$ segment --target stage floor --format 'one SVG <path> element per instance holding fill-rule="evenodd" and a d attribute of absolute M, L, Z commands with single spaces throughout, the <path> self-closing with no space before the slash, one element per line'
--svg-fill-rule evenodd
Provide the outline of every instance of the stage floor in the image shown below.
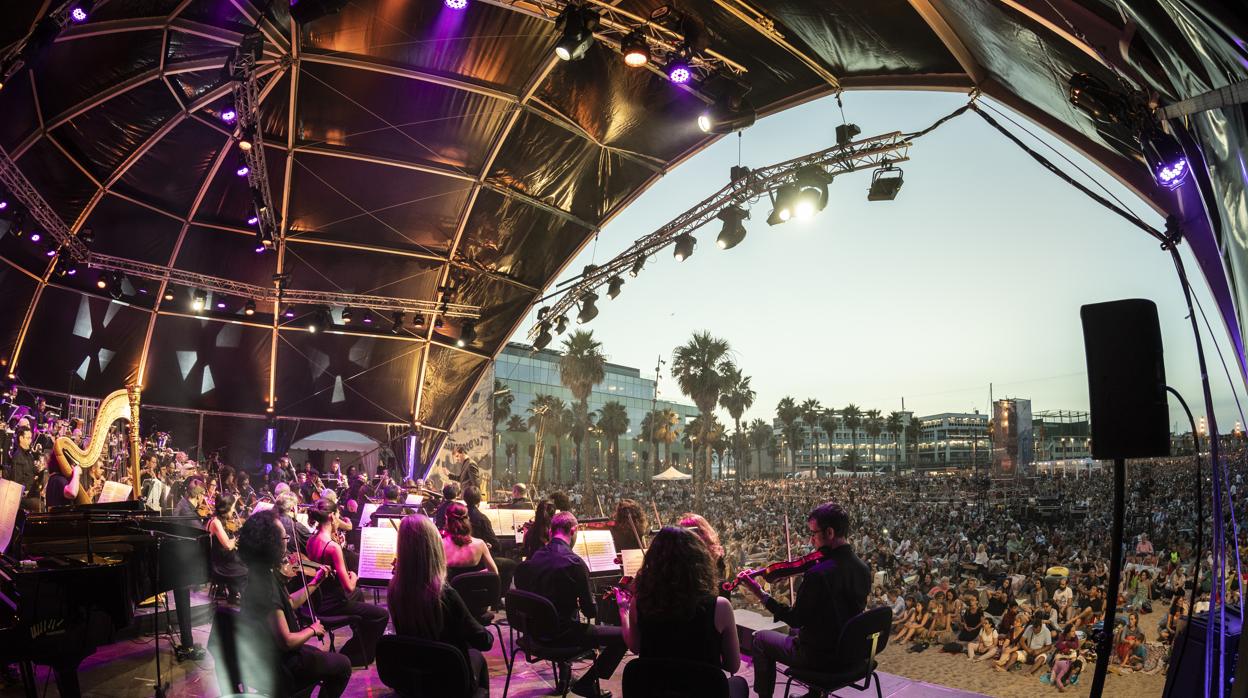
<path fill-rule="evenodd" d="M 140 698 L 154 695 L 156 668 L 152 637 L 146 636 L 132 640 L 124 640 L 102 648 L 82 665 L 81 679 L 84 695 L 114 698 Z M 992 676 L 990 693 L 983 693 L 941 686 L 880 671 L 884 698 L 968 698 L 976 696 L 1033 696 L 1039 694 L 1058 694 L 1055 689 L 1016 674 Z M 174 662 L 168 635 L 161 635 L 161 674 L 169 687 L 168 698 L 198 698 L 219 696 L 211 654 L 198 661 Z M 518 698 L 533 698 L 546 695 L 554 686 L 549 664 L 528 665 L 518 658 L 508 695 Z M 1111 676 L 1107 682 L 1105 696 L 1159 696 L 1163 677 Z M 345 696 L 355 698 L 385 696 L 392 693 L 378 678 L 375 667 L 356 670 Z M 503 654 L 497 645 L 486 654 L 491 674 L 491 696 L 501 697 L 506 674 Z M 973 665 L 963 657 L 934 657 L 930 660 L 945 663 L 967 674 L 993 673 L 990 668 L 981 664 Z M 37 666 L 38 694 L 50 696 L 59 696 L 49 670 Z M 622 666 L 613 678 L 602 685 L 617 698 L 621 697 Z M 881 666 L 889 667 L 891 657 L 904 664 L 902 648 L 889 647 L 881 657 Z M 194 629 L 195 643 L 206 647 L 209 625 L 203 624 Z M 874 685 L 867 693 L 845 688 L 835 694 L 841 698 L 875 695 Z M 0 693 L 4 696 L 21 696 L 21 685 L 5 684 Z M 1062 695 L 1087 696 L 1087 681 Z M 753 672 L 747 657 L 739 673 L 752 683 Z M 573 671 L 578 676 L 588 663 L 579 663 Z M 346 629 L 338 633 L 340 643 L 350 636 Z M 782 687 L 777 689 L 775 696 L 783 695 Z"/>

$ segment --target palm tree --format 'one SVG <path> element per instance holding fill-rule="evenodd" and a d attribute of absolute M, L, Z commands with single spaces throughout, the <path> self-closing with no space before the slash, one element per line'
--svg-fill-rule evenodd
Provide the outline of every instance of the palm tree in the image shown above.
<path fill-rule="evenodd" d="M 608 443 L 608 479 L 612 482 L 618 480 L 620 475 L 619 458 L 619 437 L 629 430 L 630 422 L 627 411 L 624 405 L 616 401 L 611 401 L 604 404 L 599 411 L 598 426 L 602 432 L 604 440 Z"/>
<path fill-rule="evenodd" d="M 794 454 L 794 447 L 788 437 L 795 423 L 800 416 L 801 412 L 793 398 L 786 396 L 778 402 L 776 410 L 777 417 L 782 423 L 782 434 L 785 436 L 788 448 L 790 471 L 795 471 Z"/>
<path fill-rule="evenodd" d="M 768 438 L 766 447 L 769 458 L 775 463 L 780 455 L 780 446 L 773 432 Z"/>
<path fill-rule="evenodd" d="M 905 427 L 905 435 L 908 444 L 913 444 L 913 448 L 910 451 L 912 463 L 917 464 L 918 460 L 918 447 L 921 437 L 921 433 L 922 429 L 920 421 L 912 415 L 909 422 Z"/>
<path fill-rule="evenodd" d="M 786 442 L 790 457 L 791 467 L 791 472 L 796 473 L 796 466 L 794 458 L 794 454 L 801 450 L 804 444 L 804 432 L 801 425 L 794 421 L 793 423 L 782 428 L 782 434 Z"/>
<path fill-rule="evenodd" d="M 812 398 L 804 401 L 800 406 L 800 418 L 810 431 L 813 442 L 812 461 L 813 466 L 817 469 L 819 461 L 819 436 L 816 430 L 819 422 L 820 414 L 823 409 L 819 401 Z"/>
<path fill-rule="evenodd" d="M 511 432 L 522 432 L 527 430 L 524 419 L 519 415 L 511 415 L 506 426 L 506 431 Z"/>
<path fill-rule="evenodd" d="M 695 465 L 698 461 L 696 456 L 704 451 L 710 454 L 721 454 L 729 443 L 725 437 L 726 429 L 712 412 L 707 420 L 705 415 L 699 415 L 690 421 L 684 437 L 684 443 L 693 452 Z M 721 457 L 721 473 L 723 462 Z"/>
<path fill-rule="evenodd" d="M 605 357 L 601 351 L 601 343 L 594 339 L 592 331 L 577 330 L 563 341 L 563 354 L 560 360 L 560 382 L 570 390 L 578 408 L 576 415 L 580 428 L 572 433 L 575 446 L 576 472 L 585 486 L 587 495 L 592 499 L 592 480 L 588 469 L 582 467 L 582 444 L 588 422 L 588 399 L 594 387 L 605 379 Z"/>
<path fill-rule="evenodd" d="M 743 375 L 738 367 L 728 361 L 723 371 L 724 387 L 719 399 L 719 405 L 727 411 L 734 422 L 734 465 L 738 487 L 743 476 L 740 462 L 742 454 L 740 449 L 736 447 L 740 441 L 741 429 L 741 418 L 744 412 L 752 406 L 756 397 L 756 392 L 750 386 L 751 377 Z"/>
<path fill-rule="evenodd" d="M 857 471 L 857 455 L 856 444 L 857 430 L 862 423 L 862 410 L 851 402 L 841 412 L 843 422 L 851 435 L 851 451 L 849 455 L 849 459 L 851 470 Z"/>
<path fill-rule="evenodd" d="M 878 438 L 883 432 L 883 422 L 881 410 L 873 409 L 865 412 L 864 429 L 867 435 L 872 438 L 871 453 L 871 469 L 874 470 L 876 465 L 875 460 L 876 450 Z"/>
<path fill-rule="evenodd" d="M 573 434 L 576 426 L 573 408 L 564 404 L 560 399 L 558 403 L 559 408 L 556 416 L 552 421 L 550 428 L 555 440 L 552 449 L 555 465 L 554 471 L 556 482 L 562 482 L 563 468 L 563 440 Z"/>
<path fill-rule="evenodd" d="M 832 445 L 835 440 L 835 434 L 839 424 L 834 411 L 830 409 L 824 411 L 821 415 L 819 421 L 819 427 L 827 436 L 829 443 L 829 454 L 830 470 L 835 471 L 836 467 L 832 457 Z"/>
<path fill-rule="evenodd" d="M 897 465 L 899 457 L 899 440 L 904 428 L 903 424 L 904 416 L 902 412 L 894 411 L 887 416 L 885 424 L 885 429 L 891 436 L 893 440 L 893 470 L 895 475 L 897 469 Z"/>
<path fill-rule="evenodd" d="M 494 379 L 493 404 L 493 422 L 496 429 L 499 425 L 508 420 L 511 415 L 511 407 L 514 401 L 514 395 L 510 390 L 501 380 Z"/>
<path fill-rule="evenodd" d="M 750 423 L 748 432 L 749 438 L 749 444 L 754 450 L 757 456 L 756 463 L 756 474 L 761 476 L 762 458 L 763 451 L 774 436 L 774 431 L 770 425 L 765 421 L 761 419 L 755 419 Z"/>
<path fill-rule="evenodd" d="M 677 380 L 683 394 L 691 398 L 702 414 L 713 416 L 723 382 L 722 372 L 730 347 L 726 340 L 716 338 L 705 332 L 695 333 L 687 343 L 673 351 L 672 374 Z M 701 510 L 707 476 L 709 475 L 711 453 L 708 448 L 705 460 L 705 470 L 694 467 L 695 493 L 694 510 Z M 702 443 L 709 443 L 710 420 L 706 418 L 703 422 Z"/>
<path fill-rule="evenodd" d="M 655 475 L 659 472 L 663 462 L 670 462 L 671 456 L 671 447 L 678 437 L 679 431 L 676 426 L 679 422 L 679 415 L 669 409 L 658 409 L 646 414 L 641 424 L 639 438 L 655 445 L 654 461 Z M 661 446 L 665 451 L 665 458 L 660 458 L 659 450 Z"/>

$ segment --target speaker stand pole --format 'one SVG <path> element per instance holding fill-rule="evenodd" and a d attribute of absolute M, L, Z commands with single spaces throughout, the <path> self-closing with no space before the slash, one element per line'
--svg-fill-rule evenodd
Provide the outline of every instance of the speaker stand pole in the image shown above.
<path fill-rule="evenodd" d="M 1110 658 L 1113 648 L 1113 639 L 1116 623 L 1118 592 L 1120 584 L 1124 521 L 1125 458 L 1114 458 L 1114 494 L 1109 576 L 1105 602 L 1105 615 L 1101 636 L 1097 646 L 1097 658 L 1090 693 L 1091 698 L 1098 698 L 1102 695 Z"/>

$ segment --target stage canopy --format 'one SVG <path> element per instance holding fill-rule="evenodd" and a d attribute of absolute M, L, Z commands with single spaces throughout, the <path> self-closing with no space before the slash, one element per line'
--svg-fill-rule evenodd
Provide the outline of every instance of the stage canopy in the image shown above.
<path fill-rule="evenodd" d="M 375 451 L 378 447 L 378 443 L 367 437 L 356 432 L 344 430 L 329 430 L 303 437 L 291 445 L 291 450 L 344 452 L 353 453 Z"/>
<path fill-rule="evenodd" d="M 241 298 L 213 295 L 203 316 L 190 310 L 195 287 L 130 277 L 102 290 L 95 270 L 59 277 L 42 247 L 10 234 L 0 239 L 0 353 L 26 386 L 97 397 L 139 379 L 146 404 L 254 419 L 272 402 L 279 418 L 424 426 L 426 454 L 437 447 L 490 361 L 561 269 L 620 209 L 711 140 L 694 123 L 720 78 L 675 85 L 659 67 L 627 68 L 619 52 L 621 33 L 603 29 L 580 61 L 555 57 L 557 2 L 470 0 L 462 11 L 438 0 L 300 0 L 305 6 L 342 5 L 342 11 L 300 25 L 291 21 L 285 0 L 98 0 L 84 22 L 69 24 L 0 90 L 0 146 L 74 234 L 92 233 L 92 252 L 262 286 L 288 272 L 287 289 L 455 302 L 481 308 L 474 339 L 456 347 L 465 326 L 454 318 L 390 333 L 391 315 L 372 311 L 373 329 L 363 329 L 359 312 L 346 327 L 340 306 L 331 308 L 337 331 L 309 332 L 304 307 L 274 321 L 271 302 L 248 316 Z M 1175 103 L 1248 78 L 1245 14 L 1213 0 L 689 0 L 675 4 L 678 32 L 697 41 L 712 68 L 746 86 L 760 117 L 838 90 L 909 89 L 978 93 L 1009 106 L 1086 153 L 1159 210 L 1179 216 L 1233 336 L 1239 338 L 1235 299 L 1245 299 L 1248 232 L 1244 108 L 1218 107 L 1171 121 L 1187 144 L 1198 176 L 1176 195 L 1155 187 L 1130 133 L 1097 124 L 1069 104 L 1068 81 L 1075 72 L 1156 92 L 1162 103 Z M 278 250 L 257 255 L 252 205 L 233 128 L 221 117 L 235 107 L 225 66 L 247 34 L 258 30 L 263 40 L 258 69 L 259 120 L 279 233 Z M 59 2 L 0 2 L 0 44 L 12 52 Z M 619 24 L 651 16 L 658 0 L 589 3 Z"/>
<path fill-rule="evenodd" d="M 662 472 L 652 477 L 653 481 L 683 481 L 692 479 L 692 475 L 681 472 L 674 465 Z"/>

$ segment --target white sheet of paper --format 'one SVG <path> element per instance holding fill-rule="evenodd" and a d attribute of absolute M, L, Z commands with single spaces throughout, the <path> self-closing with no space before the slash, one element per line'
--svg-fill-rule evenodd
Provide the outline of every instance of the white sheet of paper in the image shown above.
<path fill-rule="evenodd" d="M 361 529 L 361 539 L 358 574 L 361 579 L 389 581 L 393 574 L 393 565 L 396 553 L 398 531 L 389 525 Z"/>
<path fill-rule="evenodd" d="M 132 490 L 132 486 L 113 481 L 105 481 L 96 503 L 106 503 L 124 501 L 128 499 Z"/>
<path fill-rule="evenodd" d="M 256 513 L 269 510 L 273 507 L 273 503 L 260 501 L 255 504 L 251 512 L 252 515 L 257 514 Z"/>
<path fill-rule="evenodd" d="M 535 509 L 496 509 L 487 507 L 480 510 L 490 521 L 495 534 L 506 535 L 518 532 L 523 525 L 535 518 Z"/>
<path fill-rule="evenodd" d="M 572 550 L 585 561 L 591 573 L 607 571 L 616 571 L 622 568 L 614 562 L 617 553 L 610 530 L 585 530 L 579 531 Z"/>
<path fill-rule="evenodd" d="M 406 497 L 405 502 L 406 505 L 420 506 L 424 498 L 421 495 L 409 493 Z"/>
<path fill-rule="evenodd" d="M 5 479 L 0 481 L 0 550 L 7 549 L 15 529 L 15 523 L 17 514 L 20 509 L 21 500 L 24 487 L 12 480 Z"/>
<path fill-rule="evenodd" d="M 373 515 L 380 506 L 376 503 L 370 502 L 363 505 L 363 508 L 361 514 L 361 527 L 364 528 L 369 526 Z"/>
<path fill-rule="evenodd" d="M 306 527 L 311 528 L 309 521 L 308 515 L 306 511 L 300 511 L 295 514 L 295 520 L 301 524 Z"/>
<path fill-rule="evenodd" d="M 637 549 L 626 549 L 619 551 L 622 562 L 622 575 L 635 578 L 643 563 L 644 559 L 644 551 Z"/>

